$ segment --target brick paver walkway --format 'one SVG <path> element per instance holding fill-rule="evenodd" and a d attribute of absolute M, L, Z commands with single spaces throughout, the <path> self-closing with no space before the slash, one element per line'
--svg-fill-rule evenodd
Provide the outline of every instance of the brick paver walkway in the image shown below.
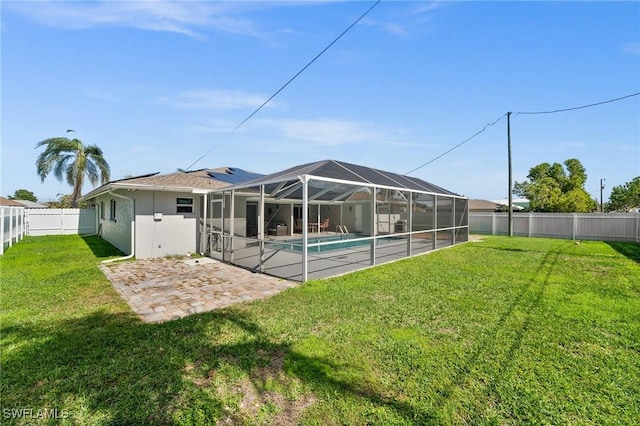
<path fill-rule="evenodd" d="M 296 287 L 298 283 L 252 272 L 208 258 L 191 259 L 157 258 L 99 265 L 116 290 L 144 322 L 161 322 L 179 318 L 196 313 L 214 310 L 236 303 L 269 297 L 287 288 Z"/>

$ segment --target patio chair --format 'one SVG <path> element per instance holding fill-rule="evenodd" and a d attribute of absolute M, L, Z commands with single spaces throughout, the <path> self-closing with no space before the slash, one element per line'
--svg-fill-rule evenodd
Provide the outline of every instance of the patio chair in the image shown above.
<path fill-rule="evenodd" d="M 330 225 L 329 224 L 330 219 L 328 218 L 326 218 L 323 223 L 322 222 L 319 226 L 320 230 L 318 231 L 322 232 L 326 232 Z"/>
<path fill-rule="evenodd" d="M 302 233 L 302 219 L 295 219 L 294 230 L 294 232 L 301 233 Z"/>

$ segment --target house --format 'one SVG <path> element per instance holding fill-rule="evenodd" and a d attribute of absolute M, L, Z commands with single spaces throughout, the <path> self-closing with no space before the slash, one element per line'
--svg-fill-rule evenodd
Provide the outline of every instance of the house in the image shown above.
<path fill-rule="evenodd" d="M 24 207 L 23 205 L 19 203 L 14 200 L 8 199 L 4 197 L 0 197 L 0 206 L 17 207 Z"/>
<path fill-rule="evenodd" d="M 493 213 L 502 210 L 502 205 L 494 202 L 481 199 L 471 199 L 468 201 L 469 211 L 471 213 Z"/>
<path fill-rule="evenodd" d="M 517 211 L 524 211 L 530 208 L 530 200 L 523 198 L 518 199 L 512 199 L 512 211 L 516 212 Z M 509 200 L 505 198 L 506 199 L 493 200 L 492 202 L 502 205 L 502 211 L 508 211 Z"/>
<path fill-rule="evenodd" d="M 50 207 L 48 205 L 28 200 L 12 200 L 26 208 L 33 209 L 45 209 Z"/>
<path fill-rule="evenodd" d="M 420 179 L 363 166 L 332 160 L 324 160 L 291 168 L 266 176 L 230 167 L 164 174 L 156 173 L 109 182 L 85 195 L 84 199 L 94 206 L 100 235 L 129 256 L 141 259 L 198 252 L 235 265 L 288 279 L 303 281 L 331 276 L 424 253 L 468 241 L 468 203 L 465 197 Z"/>
<path fill-rule="evenodd" d="M 82 198 L 95 208 L 97 217 L 98 233 L 103 238 L 128 255 L 139 259 L 202 252 L 206 249 L 206 229 L 204 225 L 207 215 L 208 193 L 213 190 L 262 176 L 229 166 L 215 169 L 204 169 L 193 171 L 164 174 L 154 173 L 112 181 L 93 190 Z"/>

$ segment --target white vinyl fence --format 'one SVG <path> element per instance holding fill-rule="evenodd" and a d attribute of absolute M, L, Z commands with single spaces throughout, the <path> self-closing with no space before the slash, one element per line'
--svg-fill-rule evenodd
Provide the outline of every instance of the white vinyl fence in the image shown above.
<path fill-rule="evenodd" d="M 25 218 L 27 226 L 27 235 L 32 236 L 78 234 L 90 234 L 96 232 L 96 214 L 94 209 L 70 209 L 26 209 L 25 214 Z"/>
<path fill-rule="evenodd" d="M 579 240 L 624 241 L 640 242 L 640 213 L 587 213 L 583 214 L 569 213 L 513 213 L 513 235 L 520 236 L 555 238 Z M 478 213 L 470 212 L 469 217 L 469 232 L 481 234 L 508 235 L 508 213 Z"/>
<path fill-rule="evenodd" d="M 25 234 L 24 207 L 10 206 L 0 206 L 0 233 L 2 240 L 2 244 L 0 244 L 0 256 L 4 253 L 5 248 L 10 247 L 22 239 Z"/>

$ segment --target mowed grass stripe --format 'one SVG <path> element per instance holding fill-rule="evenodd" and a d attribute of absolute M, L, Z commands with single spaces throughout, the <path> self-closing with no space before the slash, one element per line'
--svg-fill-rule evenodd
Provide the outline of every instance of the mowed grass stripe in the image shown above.
<path fill-rule="evenodd" d="M 474 424 L 478 423 L 633 424 L 640 416 L 640 377 L 632 372 L 640 371 L 640 244 L 495 237 L 323 281 L 313 281 L 265 300 L 161 324 L 142 324 L 129 310 L 96 266 L 99 260 L 119 253 L 96 237 L 60 236 L 29 238 L 8 250 L 0 260 L 2 275 L 2 407 L 62 408 L 69 412 L 68 424 L 213 424 L 225 421 L 246 424 Z M 29 419 L 14 419 L 14 424 L 31 423 Z"/>

